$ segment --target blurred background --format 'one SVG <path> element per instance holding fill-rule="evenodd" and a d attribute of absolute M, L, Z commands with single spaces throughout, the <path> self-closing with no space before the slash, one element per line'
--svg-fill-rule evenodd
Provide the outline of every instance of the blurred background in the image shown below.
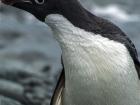
<path fill-rule="evenodd" d="M 61 50 L 58 44 L 54 39 L 51 31 L 47 25 L 41 22 L 36 19 L 30 14 L 21 10 L 8 6 L 4 5 L 0 3 L 0 105 L 49 105 L 56 83 L 62 68 L 61 65 Z M 140 0 L 80 0 L 83 6 L 89 10 L 93 13 L 101 17 L 103 17 L 111 21 L 120 27 L 130 38 L 134 43 L 138 51 L 139 57 L 140 55 L 140 14 Z"/>

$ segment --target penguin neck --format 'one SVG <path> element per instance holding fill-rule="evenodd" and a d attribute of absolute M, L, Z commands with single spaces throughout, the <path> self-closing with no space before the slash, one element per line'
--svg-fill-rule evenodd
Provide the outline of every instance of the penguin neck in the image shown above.
<path fill-rule="evenodd" d="M 86 44 L 91 43 L 90 38 L 94 36 L 96 34 L 89 32 L 85 31 L 85 30 L 75 26 L 70 22 L 72 21 L 70 21 L 62 15 L 58 14 L 50 14 L 52 15 L 48 15 L 45 20 L 46 24 L 50 26 L 54 34 L 54 36 L 58 42 L 59 42 L 61 46 L 70 47 L 69 45 L 72 44 Z"/>
<path fill-rule="evenodd" d="M 99 27 L 98 26 L 94 20 L 98 19 L 97 18 L 96 16 L 92 14 L 92 15 L 91 17 L 91 13 L 86 10 L 77 0 L 60 0 L 60 2 L 57 8 L 59 9 L 57 10 L 59 11 L 55 12 L 61 15 L 64 17 L 71 23 L 76 27 L 83 29 L 85 29 L 87 31 L 95 30 Z"/>
<path fill-rule="evenodd" d="M 80 32 L 86 32 L 84 31 L 92 32 L 92 30 L 97 30 L 98 25 L 95 23 L 97 22 L 93 20 L 96 19 L 96 16 L 92 15 L 92 16 L 90 16 L 91 14 L 84 8 L 82 6 L 78 1 L 74 0 L 67 1 L 61 0 L 60 1 L 60 2 L 58 6 L 57 5 L 58 11 L 56 13 L 47 15 L 45 21 L 51 28 L 54 33 L 55 37 L 56 37 L 57 41 L 61 42 L 65 42 L 63 44 L 67 42 L 67 43 L 76 42 L 76 41 L 79 42 L 83 41 L 85 37 L 86 38 L 88 38 L 87 34 L 80 34 Z M 83 36 L 84 38 L 82 38 Z"/>

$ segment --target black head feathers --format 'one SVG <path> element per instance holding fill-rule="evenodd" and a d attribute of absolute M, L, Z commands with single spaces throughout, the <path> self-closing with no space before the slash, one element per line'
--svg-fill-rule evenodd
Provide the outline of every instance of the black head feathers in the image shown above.
<path fill-rule="evenodd" d="M 3 3 L 14 6 L 15 7 L 26 11 L 32 14 L 37 18 L 42 21 L 44 21 L 46 16 L 49 14 L 55 14 L 55 13 L 59 14 L 63 14 L 64 11 L 62 10 L 67 10 L 66 8 L 69 8 L 68 11 L 71 12 L 70 10 L 73 9 L 71 6 L 77 4 L 78 4 L 80 3 L 76 0 L 2 0 Z"/>

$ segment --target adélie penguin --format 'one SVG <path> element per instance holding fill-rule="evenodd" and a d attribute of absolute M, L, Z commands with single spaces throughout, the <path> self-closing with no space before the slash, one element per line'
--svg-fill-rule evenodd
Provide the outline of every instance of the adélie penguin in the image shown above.
<path fill-rule="evenodd" d="M 58 84 L 55 91 L 51 104 L 54 105 L 140 105 L 140 64 L 138 58 L 137 52 L 134 45 L 121 29 L 116 26 L 110 22 L 106 20 L 96 16 L 92 14 L 82 7 L 78 0 L 1 0 L 5 3 L 29 12 L 41 21 L 42 21 L 49 25 L 54 33 L 55 38 L 59 43 L 61 47 L 62 51 L 62 58 L 64 69 L 62 73 Z"/>

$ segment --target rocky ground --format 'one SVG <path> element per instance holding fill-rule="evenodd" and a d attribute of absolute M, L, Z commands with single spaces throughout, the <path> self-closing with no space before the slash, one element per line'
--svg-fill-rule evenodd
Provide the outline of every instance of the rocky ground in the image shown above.
<path fill-rule="evenodd" d="M 28 14 L 18 10 L 14 10 L 14 8 L 2 5 L 1 4 L 0 11 L 0 95 L 1 93 L 0 100 L 0 105 L 49 105 L 50 100 L 55 86 L 56 85 L 56 81 L 60 73 L 61 69 L 61 64 L 60 59 L 61 55 L 61 51 L 56 41 L 53 39 L 52 34 L 50 30 L 45 24 L 41 23 L 33 17 Z M 14 15 L 17 14 L 19 15 Z"/>

